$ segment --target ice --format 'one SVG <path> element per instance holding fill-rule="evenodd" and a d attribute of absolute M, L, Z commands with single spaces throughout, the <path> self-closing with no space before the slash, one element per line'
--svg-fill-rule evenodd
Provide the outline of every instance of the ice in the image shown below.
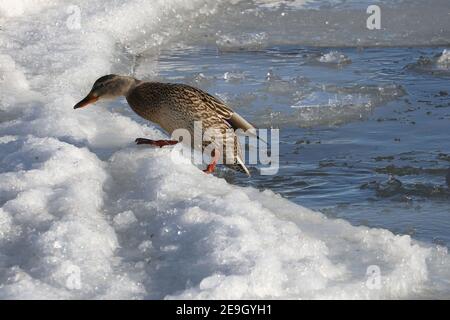
<path fill-rule="evenodd" d="M 257 114 L 256 119 L 261 126 L 268 126 L 280 128 L 293 127 L 311 127 L 321 125 L 331 126 L 344 124 L 352 121 L 356 121 L 367 118 L 373 111 L 377 107 L 399 98 L 406 94 L 405 90 L 400 86 L 395 84 L 375 85 L 355 85 L 343 87 L 332 85 L 327 85 L 322 88 L 314 87 L 308 89 L 304 84 L 308 80 L 303 78 L 290 79 L 290 81 L 276 78 L 274 75 L 270 75 L 268 82 L 267 90 L 273 94 L 292 94 L 296 101 L 291 107 L 291 112 L 275 112 L 270 109 L 262 110 Z"/>
<path fill-rule="evenodd" d="M 436 75 L 448 75 L 450 72 L 450 52 L 448 49 L 444 49 L 442 53 L 439 55 L 432 57 L 425 56 L 421 56 L 416 62 L 407 65 L 407 69 L 422 73 L 430 73 Z"/>
<path fill-rule="evenodd" d="M 220 50 L 258 50 L 263 45 L 297 44 L 319 47 L 346 47 L 350 46 L 371 47 L 377 46 L 440 45 L 448 45 L 450 21 L 448 17 L 448 0 L 432 0 L 427 2 L 415 1 L 385 1 L 381 6 L 383 16 L 381 26 L 383 32 L 376 33 L 366 27 L 366 21 L 369 16 L 366 12 L 367 8 L 375 3 L 368 0 L 342 1 L 329 0 L 325 1 L 287 1 L 273 0 L 234 1 L 235 10 L 231 10 L 229 5 L 220 5 L 218 10 L 197 29 L 203 36 L 203 40 L 208 39 L 216 43 Z M 200 32 L 205 27 L 214 32 Z M 264 36 L 259 40 L 257 35 Z"/>
<path fill-rule="evenodd" d="M 395 298 L 448 296 L 449 258 L 446 249 L 417 242 L 406 236 L 395 235 L 386 230 L 352 226 L 345 221 L 328 219 L 323 215 L 292 203 L 271 192 L 234 186 L 217 177 L 208 176 L 192 165 L 172 162 L 170 150 L 134 146 L 133 140 L 140 136 L 159 138 L 164 136 L 153 125 L 144 123 L 129 112 L 123 100 L 105 103 L 74 111 L 71 106 L 83 97 L 98 76 L 112 72 L 131 73 L 130 53 L 175 43 L 190 30 L 189 26 L 216 12 L 216 6 L 205 1 L 134 1 L 128 3 L 79 1 L 80 30 L 67 24 L 72 1 L 49 2 L 3 1 L 0 7 L 2 32 L 0 40 L 0 299 L 71 299 L 216 298 Z M 371 287 L 367 269 L 374 264 L 381 270 L 381 287 Z M 173 24 L 162 19 L 171 15 L 176 18 Z"/>
<path fill-rule="evenodd" d="M 169 298 L 235 298 L 338 298 L 399 297 L 410 294 L 411 283 L 419 284 L 427 278 L 427 263 L 434 251 L 413 243 L 409 236 L 395 236 L 388 231 L 364 228 L 356 228 L 341 220 L 329 220 L 319 214 L 293 204 L 268 191 L 262 192 L 249 188 L 238 188 L 212 177 L 205 178 L 200 172 L 190 167 L 174 165 L 166 162 L 164 151 L 153 157 L 135 151 L 123 150 L 113 156 L 111 168 L 114 183 L 109 186 L 109 192 L 116 195 L 112 202 L 120 204 L 116 210 L 131 209 L 145 226 L 134 225 L 126 232 L 127 244 L 130 248 L 140 245 L 145 236 L 152 235 L 153 256 L 142 255 L 140 259 L 159 257 L 147 266 L 148 286 L 169 294 Z M 371 290 L 366 287 L 366 267 L 374 263 L 387 272 L 383 290 Z M 149 202 L 132 200 L 144 194 Z M 150 297 L 161 297 L 160 293 L 149 291 Z M 171 166 L 174 170 L 169 174 L 160 173 Z M 126 186 L 126 194 L 121 193 L 123 186 Z M 144 150 L 148 155 L 154 151 Z M 411 277 L 404 277 L 400 275 L 407 274 Z"/>
<path fill-rule="evenodd" d="M 277 0 L 255 0 L 256 3 L 262 7 L 273 8 L 277 8 L 283 6 L 299 8 L 302 8 L 307 4 L 315 1 L 311 0 L 295 0 L 291 1 Z"/>
<path fill-rule="evenodd" d="M 137 220 L 133 212 L 131 211 L 123 211 L 125 212 L 118 213 L 113 219 L 114 224 L 117 229 L 124 229 L 137 222 Z"/>
<path fill-rule="evenodd" d="M 1 272 L 2 284 L 0 291 L 3 298 L 38 298 L 69 297 L 67 283 L 73 269 L 79 270 L 82 276 L 83 290 L 83 297 L 115 296 L 120 297 L 122 292 L 110 292 L 111 286 L 105 286 L 105 281 L 129 281 L 129 290 L 133 291 L 136 285 L 127 279 L 125 274 L 114 274 L 112 263 L 117 245 L 116 234 L 102 213 L 102 187 L 107 175 L 100 160 L 85 148 L 79 148 L 52 138 L 40 138 L 28 137 L 5 144 L 15 150 L 2 155 L 0 182 L 0 196 L 3 204 L 0 242 L 2 250 Z M 69 296 L 78 297 L 80 293 L 76 290 Z"/>
<path fill-rule="evenodd" d="M 17 66 L 12 57 L 8 55 L 0 54 L 0 85 L 3 89 L 0 93 L 0 116 L 1 114 L 0 122 L 4 121 L 7 116 L 11 116 L 11 114 L 17 114 L 23 106 L 23 104 L 31 99 L 38 98 L 39 94 L 30 90 L 30 85 L 26 78 L 23 68 Z"/>
<path fill-rule="evenodd" d="M 216 39 L 216 44 L 220 51 L 228 51 L 251 50 L 258 50 L 262 48 L 267 45 L 268 41 L 267 42 L 267 37 L 268 37 L 266 33 L 262 32 L 263 33 L 257 33 L 241 34 L 237 36 L 227 34 L 225 35 L 219 35 L 217 41 Z"/>
<path fill-rule="evenodd" d="M 30 0 L 3 0 L 0 4 L 0 17 L 2 16 L 11 17 L 20 16 L 30 12 L 37 12 L 41 10 L 50 5 L 50 1 L 40 1 L 37 4 L 36 1 Z"/>
<path fill-rule="evenodd" d="M 438 57 L 437 64 L 442 66 L 444 68 L 450 68 L 450 50 L 444 49 L 444 50 L 439 58 Z"/>
<path fill-rule="evenodd" d="M 223 78 L 225 81 L 230 82 L 238 83 L 244 80 L 246 76 L 244 72 L 236 71 L 229 71 L 224 73 Z"/>
<path fill-rule="evenodd" d="M 330 52 L 323 54 L 318 58 L 318 62 L 326 64 L 331 64 L 335 65 L 340 66 L 351 63 L 351 61 L 348 57 L 341 53 L 337 51 L 330 51 Z"/>

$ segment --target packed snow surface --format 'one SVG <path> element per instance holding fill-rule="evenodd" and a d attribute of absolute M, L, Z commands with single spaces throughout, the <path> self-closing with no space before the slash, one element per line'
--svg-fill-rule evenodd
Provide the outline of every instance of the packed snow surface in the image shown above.
<path fill-rule="evenodd" d="M 386 230 L 352 226 L 343 220 L 333 220 L 290 202 L 271 192 L 233 186 L 216 177 L 206 175 L 192 165 L 173 162 L 169 149 L 153 149 L 133 145 L 136 137 L 162 138 L 162 134 L 150 124 L 142 124 L 121 111 L 123 103 L 99 103 L 86 109 L 74 111 L 72 107 L 88 90 L 97 76 L 112 73 L 130 73 L 130 52 L 154 49 L 186 36 L 187 27 L 217 13 L 217 5 L 199 0 L 104 2 L 81 1 L 74 7 L 72 1 L 16 1 L 0 2 L 0 299 L 24 298 L 45 299 L 62 298 L 167 299 L 190 298 L 285 298 L 296 299 L 449 297 L 450 262 L 446 248 L 417 243 L 408 236 L 395 235 Z M 257 1 L 264 7 L 272 7 L 275 1 Z M 297 7 L 306 1 L 295 1 Z"/>

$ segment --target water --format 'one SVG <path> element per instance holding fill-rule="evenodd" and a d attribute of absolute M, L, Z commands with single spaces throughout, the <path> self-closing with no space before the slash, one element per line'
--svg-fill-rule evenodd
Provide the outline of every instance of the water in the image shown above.
<path fill-rule="evenodd" d="M 190 83 L 220 97 L 259 128 L 280 128 L 280 170 L 276 176 L 255 175 L 250 179 L 229 173 L 223 174 L 231 183 L 263 189 L 268 188 L 295 202 L 320 211 L 331 217 L 343 218 L 357 225 L 386 228 L 398 234 L 407 234 L 417 239 L 446 246 L 450 246 L 450 190 L 445 177 L 450 171 L 450 145 L 449 132 L 450 110 L 450 70 L 444 65 L 432 65 L 444 51 L 443 47 L 397 48 L 321 48 L 290 46 L 276 46 L 253 51 L 221 52 L 215 47 L 202 47 L 174 49 L 161 52 L 157 59 L 159 78 L 166 81 Z M 423 59 L 430 59 L 430 67 L 421 65 Z M 329 61 L 330 52 L 338 58 Z"/>

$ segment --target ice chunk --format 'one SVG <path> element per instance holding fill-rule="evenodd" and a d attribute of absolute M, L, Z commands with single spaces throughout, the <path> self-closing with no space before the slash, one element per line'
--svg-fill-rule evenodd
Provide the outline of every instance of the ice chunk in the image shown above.
<path fill-rule="evenodd" d="M 254 33 L 235 35 L 225 34 L 227 35 L 219 35 L 217 41 L 216 39 L 216 44 L 220 51 L 232 51 L 247 50 L 251 51 L 260 49 L 267 45 L 268 38 L 267 34 L 263 32 L 264 33 Z"/>
<path fill-rule="evenodd" d="M 118 213 L 113 219 L 115 227 L 120 230 L 128 227 L 133 224 L 137 222 L 137 220 L 133 212 L 131 211 L 126 211 L 124 212 Z"/>
<path fill-rule="evenodd" d="M 441 66 L 446 68 L 450 68 L 450 50 L 444 49 L 444 50 L 437 60 L 437 64 L 441 65 Z"/>
<path fill-rule="evenodd" d="M 319 57 L 318 60 L 321 63 L 339 66 L 344 66 L 342 65 L 350 64 L 351 62 L 350 58 L 349 58 L 345 55 L 344 54 L 337 51 L 331 51 L 329 52 L 324 54 Z"/>

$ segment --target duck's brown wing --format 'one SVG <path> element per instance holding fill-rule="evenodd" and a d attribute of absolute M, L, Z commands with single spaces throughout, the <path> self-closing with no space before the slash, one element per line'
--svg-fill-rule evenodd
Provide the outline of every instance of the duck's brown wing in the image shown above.
<path fill-rule="evenodd" d="M 231 126 L 234 130 L 241 129 L 245 131 L 251 129 L 255 130 L 255 127 L 219 99 L 199 89 L 186 85 L 181 85 L 184 90 L 188 91 L 197 97 L 201 101 L 204 106 L 213 111 L 225 122 Z"/>
<path fill-rule="evenodd" d="M 256 127 L 249 122 L 219 99 L 199 89 L 189 86 L 185 86 L 194 90 L 196 93 L 204 103 L 207 108 L 214 111 L 220 118 L 232 128 L 235 130 L 242 129 L 247 135 L 255 137 L 265 143 L 267 143 L 265 140 L 259 137 L 256 131 Z"/>
<path fill-rule="evenodd" d="M 186 94 L 185 96 L 190 98 L 195 105 L 207 112 L 212 112 L 219 117 L 228 128 L 233 128 L 234 130 L 241 129 L 245 131 L 251 129 L 256 130 L 251 124 L 229 107 L 223 102 L 217 98 L 199 89 L 186 85 L 177 85 L 182 87 Z M 243 172 L 250 176 L 250 173 L 244 163 L 241 146 L 237 137 L 233 137 L 235 140 L 234 145 L 235 147 L 234 154 L 236 162 L 227 166 L 237 171 Z"/>

